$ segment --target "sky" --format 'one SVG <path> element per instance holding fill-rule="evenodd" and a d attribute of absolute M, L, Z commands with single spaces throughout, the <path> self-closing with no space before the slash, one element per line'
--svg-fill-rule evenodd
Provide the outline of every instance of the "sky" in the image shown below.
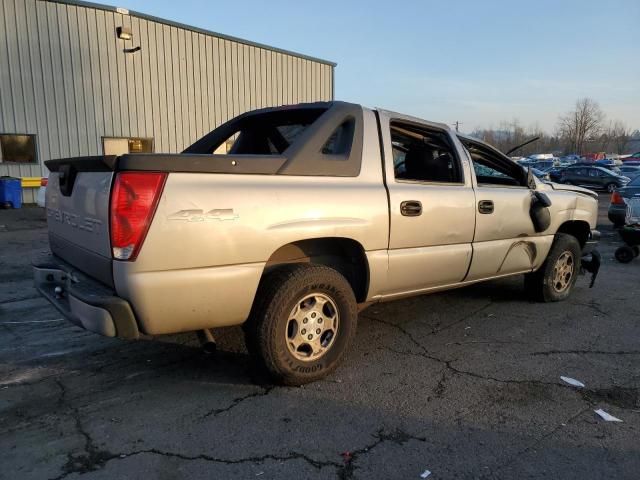
<path fill-rule="evenodd" d="M 461 122 L 461 130 L 469 132 L 477 128 L 494 128 L 517 119 L 524 127 L 537 126 L 550 133 L 554 130 L 560 115 L 570 110 L 578 98 L 589 97 L 597 101 L 609 120 L 621 120 L 633 129 L 640 129 L 640 0 L 448 0 L 381 1 L 377 0 L 325 0 L 321 1 L 257 0 L 118 0 L 120 7 L 336 62 L 335 81 L 335 99 L 393 110 L 444 123 Z"/>

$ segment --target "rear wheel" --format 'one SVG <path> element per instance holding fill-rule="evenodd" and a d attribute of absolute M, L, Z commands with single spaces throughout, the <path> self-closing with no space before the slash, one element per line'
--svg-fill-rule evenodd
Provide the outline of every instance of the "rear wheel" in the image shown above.
<path fill-rule="evenodd" d="M 556 237 L 545 262 L 537 271 L 525 275 L 525 288 L 528 294 L 537 301 L 548 302 L 560 301 L 566 299 L 570 294 L 576 281 L 580 268 L 580 258 L 581 250 L 580 245 L 576 238 L 567 234 L 559 233 Z"/>
<path fill-rule="evenodd" d="M 614 183 L 610 183 L 606 185 L 606 189 L 608 193 L 612 193 L 617 189 L 617 185 Z"/>
<path fill-rule="evenodd" d="M 355 333 L 357 320 L 357 304 L 350 284 L 340 273 L 328 267 L 318 265 L 298 264 L 283 267 L 265 277 L 261 283 L 250 318 L 245 326 L 246 341 L 250 352 L 277 382 L 288 385 L 298 385 L 318 380 L 335 370 Z"/>
<path fill-rule="evenodd" d="M 615 259 L 621 263 L 627 263 L 631 262 L 636 255 L 634 251 L 631 247 L 625 245 L 618 248 L 615 252 Z"/>

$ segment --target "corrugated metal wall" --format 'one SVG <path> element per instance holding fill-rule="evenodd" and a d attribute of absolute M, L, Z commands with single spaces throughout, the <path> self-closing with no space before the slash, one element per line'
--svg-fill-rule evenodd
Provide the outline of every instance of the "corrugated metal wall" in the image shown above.
<path fill-rule="evenodd" d="M 25 176 L 47 175 L 43 160 L 73 156 L 102 154 L 102 137 L 153 137 L 155 152 L 178 152 L 221 123 L 245 111 L 266 106 L 333 99 L 333 65 L 288 53 L 155 21 L 133 15 L 125 15 L 106 9 L 38 0 L 0 0 L 0 133 L 21 133 L 36 134 L 39 165 L 0 163 L 0 175 Z M 129 27 L 133 33 L 133 39 L 126 42 L 116 38 L 117 26 Z M 25 202 L 34 202 L 35 192 L 25 192 Z M 123 48 L 142 47 L 138 53 L 124 53 Z"/>

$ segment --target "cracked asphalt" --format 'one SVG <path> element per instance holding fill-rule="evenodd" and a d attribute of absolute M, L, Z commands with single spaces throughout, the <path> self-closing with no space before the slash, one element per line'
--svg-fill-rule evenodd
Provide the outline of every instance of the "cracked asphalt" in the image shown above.
<path fill-rule="evenodd" d="M 612 259 L 619 241 L 606 219 L 607 197 L 600 197 L 603 265 L 594 289 L 587 289 L 588 277 L 581 277 L 571 298 L 564 303 L 538 304 L 527 301 L 520 278 L 499 280 L 467 288 L 369 307 L 360 314 L 357 337 L 340 370 L 325 380 L 299 388 L 275 387 L 254 371 L 244 349 L 239 328 L 216 330 L 220 353 L 214 357 L 202 353 L 193 334 L 130 342 L 100 337 L 69 324 L 31 287 L 30 254 L 46 249 L 46 227 L 42 210 L 0 211 L 0 479 L 226 478 L 417 479 L 428 468 L 433 479 L 461 478 L 634 479 L 640 478 L 640 259 L 623 266 Z M 593 413 L 598 407 L 621 419 L 622 423 L 605 422 Z M 576 378 L 587 385 L 583 390 L 562 383 L 560 375 Z"/>

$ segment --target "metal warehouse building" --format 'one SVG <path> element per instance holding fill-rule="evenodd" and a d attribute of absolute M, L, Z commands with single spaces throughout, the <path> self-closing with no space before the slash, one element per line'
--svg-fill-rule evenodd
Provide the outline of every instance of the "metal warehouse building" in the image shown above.
<path fill-rule="evenodd" d="M 40 184 L 34 177 L 47 176 L 44 160 L 85 155 L 118 154 L 129 152 L 179 152 L 204 134 L 229 119 L 245 111 L 266 106 L 334 99 L 334 63 L 122 9 L 72 0 L 0 0 L 0 174 L 23 178 L 24 202 L 35 202 L 35 189 L 27 186 Z"/>

